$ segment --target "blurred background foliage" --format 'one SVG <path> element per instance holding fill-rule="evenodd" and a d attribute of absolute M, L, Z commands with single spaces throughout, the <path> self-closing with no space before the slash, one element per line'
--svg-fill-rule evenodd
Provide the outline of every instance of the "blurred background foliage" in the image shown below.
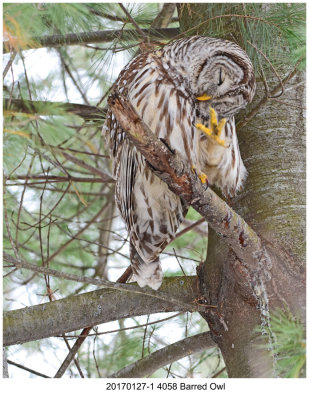
<path fill-rule="evenodd" d="M 128 18 L 118 3 L 9 3 L 3 5 L 4 41 L 10 51 L 4 54 L 4 94 L 6 101 L 4 116 L 3 158 L 4 172 L 4 250 L 12 255 L 37 265 L 86 276 L 99 276 L 115 281 L 129 265 L 129 250 L 126 230 L 114 204 L 114 185 L 110 178 L 110 161 L 101 132 L 103 120 L 86 120 L 65 111 L 57 104 L 43 103 L 47 101 L 86 104 L 105 109 L 109 89 L 120 71 L 140 49 L 141 40 L 136 26 L 149 30 L 164 4 L 160 3 L 123 4 L 133 19 Z M 287 71 L 295 67 L 303 70 L 305 57 L 305 3 L 280 4 L 235 3 L 216 6 L 201 3 L 200 7 L 208 7 L 209 20 L 194 23 L 194 32 L 235 40 L 234 32 L 240 31 L 241 44 L 253 60 L 258 78 L 262 79 L 264 70 Z M 100 326 L 94 336 L 90 336 L 79 351 L 77 358 L 86 377 L 104 377 L 168 344 L 208 329 L 204 320 L 199 315 L 183 313 L 166 321 L 138 327 L 171 315 L 154 315 L 127 319 Z M 91 286 L 69 281 L 43 277 L 26 270 L 16 270 L 12 268 L 4 268 L 4 310 L 10 310 L 62 298 L 95 289 Z M 178 236 L 163 253 L 162 262 L 166 276 L 179 275 L 195 275 L 198 263 L 206 257 L 207 241 L 207 223 L 191 208 Z M 51 376 L 56 372 L 68 350 L 62 338 L 50 338 L 8 348 L 8 358 L 23 364 L 29 362 L 36 369 Z M 155 372 L 154 377 L 226 377 L 223 361 L 219 351 L 215 348 L 185 358 Z M 81 43 L 77 45 L 35 49 L 44 35 L 63 35 L 106 30 L 130 30 L 131 34 L 124 39 L 117 36 L 111 41 L 101 44 Z M 18 112 L 11 106 L 14 99 L 41 101 L 36 113 Z M 191 34 L 193 21 L 185 20 L 177 37 Z M 280 372 L 282 376 L 299 376 L 301 368 L 290 370 L 287 362 Z M 295 329 L 301 337 L 298 325 L 286 323 L 282 335 L 290 334 Z M 176 7 L 168 27 L 180 27 Z M 66 373 L 72 377 L 80 377 L 73 363 Z M 24 371 L 12 367 L 12 375 L 35 376 Z M 190 4 L 181 4 L 181 10 L 195 19 L 196 15 L 190 15 Z M 294 355 L 298 366 L 303 357 L 302 353 Z M 157 46 L 168 42 L 163 36 Z M 104 335 L 97 332 L 117 330 Z M 288 349 L 279 348 L 280 354 Z M 135 329 L 123 330 L 134 325 Z M 195 223 L 193 230 L 188 228 Z"/>

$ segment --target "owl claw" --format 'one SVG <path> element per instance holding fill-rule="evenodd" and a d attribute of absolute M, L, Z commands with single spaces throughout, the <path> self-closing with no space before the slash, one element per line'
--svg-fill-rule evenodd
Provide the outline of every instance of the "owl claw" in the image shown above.
<path fill-rule="evenodd" d="M 218 123 L 216 113 L 214 109 L 210 107 L 210 128 L 209 128 L 202 124 L 196 124 L 196 127 L 201 130 L 204 134 L 208 136 L 212 139 L 216 141 L 220 146 L 227 147 L 224 140 L 219 138 L 221 135 L 226 122 L 225 118 L 221 119 Z"/>
<path fill-rule="evenodd" d="M 191 168 L 191 169 L 193 173 L 195 173 L 200 180 L 202 184 L 206 184 L 208 187 L 208 178 L 206 174 L 204 173 L 202 173 L 198 174 L 195 166 L 193 164 Z"/>
<path fill-rule="evenodd" d="M 206 174 L 204 173 L 202 173 L 198 175 L 198 177 L 200 180 L 202 184 L 206 184 L 208 187 L 208 178 Z"/>

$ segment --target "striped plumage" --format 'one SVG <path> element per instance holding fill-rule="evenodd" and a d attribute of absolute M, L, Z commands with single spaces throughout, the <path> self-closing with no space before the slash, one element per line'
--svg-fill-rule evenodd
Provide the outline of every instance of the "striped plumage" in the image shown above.
<path fill-rule="evenodd" d="M 251 101 L 255 90 L 255 82 L 252 64 L 244 51 L 234 43 L 217 39 L 196 36 L 179 40 L 165 46 L 159 50 L 140 55 L 134 59 L 122 70 L 113 89 L 121 93 L 125 93 L 141 118 L 159 138 L 164 139 L 172 149 L 179 153 L 188 164 L 207 174 L 209 183 L 218 186 L 226 196 L 234 196 L 244 182 L 246 171 L 240 155 L 235 127 L 234 115 Z M 118 207 L 130 233 L 131 263 L 136 279 L 140 286 L 148 285 L 156 290 L 160 286 L 163 274 L 160 266 L 159 255 L 175 235 L 176 231 L 186 214 L 187 208 L 183 203 L 148 167 L 143 157 L 130 142 L 111 112 L 109 112 L 103 130 L 107 137 L 113 161 L 113 173 L 116 180 L 116 199 Z M 225 141 L 226 147 L 221 146 L 211 140 L 195 127 L 196 123 L 209 124 L 209 107 L 215 108 L 219 119 L 227 118 L 222 137 Z M 211 100 L 199 102 L 196 98 L 205 93 L 211 96 Z"/>

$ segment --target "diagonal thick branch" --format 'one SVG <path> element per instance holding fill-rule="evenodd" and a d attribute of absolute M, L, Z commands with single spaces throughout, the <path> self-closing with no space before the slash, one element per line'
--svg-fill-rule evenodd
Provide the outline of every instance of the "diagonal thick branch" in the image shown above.
<path fill-rule="evenodd" d="M 139 117 L 127 98 L 116 93 L 109 98 L 109 106 L 121 126 L 137 149 L 141 152 L 151 166 L 153 170 L 169 187 L 172 191 L 178 195 L 189 204 L 207 220 L 209 224 L 218 234 L 222 235 L 233 250 L 240 261 L 246 265 L 250 271 L 255 271 L 257 264 L 265 260 L 265 252 L 260 238 L 246 222 L 218 196 L 209 188 L 205 187 L 191 170 L 177 154 L 175 154 L 154 135 L 149 128 Z"/>
<path fill-rule="evenodd" d="M 158 369 L 178 360 L 194 353 L 200 352 L 210 348 L 216 347 L 216 344 L 211 337 L 210 331 L 192 336 L 179 341 L 154 352 L 147 356 L 129 365 L 109 376 L 109 378 L 141 378 L 146 377 L 154 373 Z"/>

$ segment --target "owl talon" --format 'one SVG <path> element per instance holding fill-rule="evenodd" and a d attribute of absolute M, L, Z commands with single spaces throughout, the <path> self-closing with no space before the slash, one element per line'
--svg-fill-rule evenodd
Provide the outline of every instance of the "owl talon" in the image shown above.
<path fill-rule="evenodd" d="M 204 173 L 202 173 L 198 175 L 198 177 L 200 180 L 202 184 L 207 184 L 208 187 L 208 178 L 206 174 Z"/>
<path fill-rule="evenodd" d="M 192 172 L 199 178 L 202 184 L 207 184 L 208 187 L 208 178 L 206 174 L 204 173 L 197 173 L 196 167 L 193 164 L 191 167 Z"/>
<path fill-rule="evenodd" d="M 226 122 L 225 118 L 221 119 L 218 123 L 216 113 L 214 109 L 210 107 L 210 128 L 209 128 L 202 124 L 196 124 L 196 127 L 201 130 L 204 134 L 208 136 L 212 139 L 216 141 L 220 146 L 227 147 L 224 140 L 219 138 L 221 135 Z"/>

